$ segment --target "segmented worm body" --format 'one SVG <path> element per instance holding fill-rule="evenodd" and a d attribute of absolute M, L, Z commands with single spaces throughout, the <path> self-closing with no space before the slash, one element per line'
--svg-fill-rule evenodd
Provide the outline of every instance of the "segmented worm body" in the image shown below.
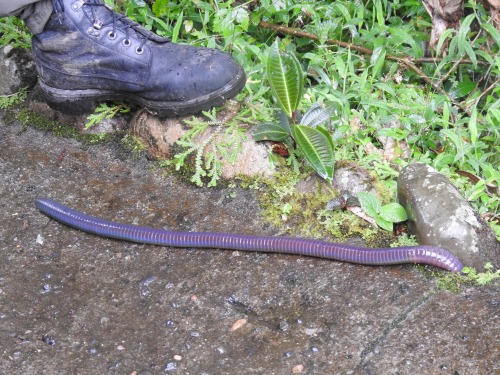
<path fill-rule="evenodd" d="M 41 198 L 36 201 L 36 207 L 43 213 L 51 218 L 71 227 L 90 233 L 106 237 L 146 244 L 150 244 L 175 247 L 208 248 L 262 252 L 283 253 L 317 257 L 346 262 L 368 265 L 390 265 L 408 263 L 416 263 L 430 265 L 454 272 L 462 271 L 463 266 L 459 259 L 446 250 L 439 247 L 421 245 L 415 246 L 373 249 L 338 243 L 334 243 L 317 240 L 267 236 L 258 236 L 209 232 L 186 232 L 157 229 L 134 225 L 113 222 L 90 216 L 72 209 L 48 198 Z"/>

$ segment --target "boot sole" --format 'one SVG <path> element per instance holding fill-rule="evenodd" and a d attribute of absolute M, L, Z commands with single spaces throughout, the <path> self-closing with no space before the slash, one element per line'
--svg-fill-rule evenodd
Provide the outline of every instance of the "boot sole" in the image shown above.
<path fill-rule="evenodd" d="M 232 98 L 245 86 L 246 80 L 244 71 L 241 69 L 234 79 L 217 91 L 201 97 L 192 100 L 175 102 L 167 101 L 157 101 L 142 97 L 134 93 L 95 89 L 73 90 L 58 89 L 50 86 L 39 80 L 40 86 L 44 94 L 47 104 L 52 108 L 63 113 L 73 115 L 80 115 L 93 113 L 99 102 L 113 100 L 118 100 L 132 103 L 145 108 L 158 117 L 175 117 L 195 114 L 213 107 L 222 105 L 225 101 Z"/>

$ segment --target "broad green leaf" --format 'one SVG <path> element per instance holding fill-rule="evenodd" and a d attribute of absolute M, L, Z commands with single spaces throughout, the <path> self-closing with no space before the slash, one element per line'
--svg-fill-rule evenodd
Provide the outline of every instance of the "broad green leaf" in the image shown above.
<path fill-rule="evenodd" d="M 380 217 L 385 220 L 394 223 L 405 221 L 408 218 L 405 210 L 403 206 L 398 203 L 394 202 L 383 206 L 380 209 Z"/>
<path fill-rule="evenodd" d="M 384 26 L 385 22 L 385 13 L 383 9 L 383 7 L 382 0 L 375 0 L 375 11 L 376 9 L 375 15 L 377 19 L 378 24 L 380 27 Z"/>
<path fill-rule="evenodd" d="M 474 144 L 476 143 L 478 135 L 477 120 L 477 108 L 475 105 L 472 110 L 470 119 L 468 125 L 471 137 L 471 143 Z"/>
<path fill-rule="evenodd" d="M 370 216 L 375 218 L 377 217 L 381 207 L 380 201 L 373 194 L 366 192 L 358 192 L 357 196 L 361 206 L 366 213 Z"/>
<path fill-rule="evenodd" d="M 292 127 L 293 136 L 297 144 L 297 145 L 316 172 L 323 178 L 330 183 L 333 181 L 334 157 L 333 143 L 329 134 L 321 128 L 313 128 L 300 125 L 296 125 Z"/>
<path fill-rule="evenodd" d="M 385 62 L 386 51 L 385 51 L 383 47 L 377 47 L 371 57 L 371 64 L 373 65 L 372 72 L 372 76 L 376 78 L 381 71 Z"/>
<path fill-rule="evenodd" d="M 466 51 L 467 46 L 470 46 L 470 42 L 471 41 L 467 40 L 467 36 L 469 33 L 471 24 L 475 17 L 475 13 L 469 15 L 463 19 L 457 35 L 458 45 L 458 49 L 460 54 L 464 54 Z"/>
<path fill-rule="evenodd" d="M 489 64 L 492 65 L 494 64 L 494 61 L 491 55 L 485 51 L 481 50 L 476 50 L 475 52 L 477 56 L 481 57 L 481 58 Z M 500 46 L 500 39 L 498 42 L 499 46 Z"/>
<path fill-rule="evenodd" d="M 479 180 L 474 187 L 472 191 L 467 198 L 468 201 L 474 201 L 480 197 L 481 195 L 485 194 L 486 186 L 486 181 L 484 180 Z"/>
<path fill-rule="evenodd" d="M 465 50 L 468 56 L 472 63 L 474 68 L 477 68 L 477 58 L 474 50 L 470 44 L 468 44 L 465 46 Z"/>
<path fill-rule="evenodd" d="M 439 39 L 438 43 L 436 47 L 436 53 L 438 56 L 442 54 L 442 48 L 445 42 L 448 38 L 451 38 L 452 34 L 455 32 L 454 29 L 446 29 L 441 35 Z"/>
<path fill-rule="evenodd" d="M 288 138 L 291 135 L 279 124 L 270 122 L 266 122 L 258 125 L 252 130 L 252 134 L 255 140 L 256 141 L 260 141 L 267 140 L 281 142 Z"/>
<path fill-rule="evenodd" d="M 314 103 L 309 109 L 303 116 L 299 123 L 302 125 L 307 126 L 315 128 L 319 125 L 325 125 L 330 123 L 330 119 L 335 110 L 333 106 L 326 106 L 326 107 L 319 103 Z"/>
<path fill-rule="evenodd" d="M 241 25 L 243 30 L 247 31 L 248 30 L 249 22 L 249 14 L 247 10 L 240 6 L 233 8 L 233 10 L 232 15 L 235 19 L 237 23 Z"/>
<path fill-rule="evenodd" d="M 481 27 L 489 33 L 490 35 L 495 41 L 498 47 L 500 47 L 500 31 L 495 28 L 492 24 L 486 23 L 482 23 Z"/>
<path fill-rule="evenodd" d="M 171 38 L 173 43 L 176 43 L 178 39 L 181 26 L 182 26 L 183 20 L 183 11 L 181 11 L 175 25 L 173 29 L 172 36 Z"/>
<path fill-rule="evenodd" d="M 287 117 L 286 113 L 280 109 L 279 111 L 278 109 L 277 117 L 278 123 L 283 129 L 287 131 L 287 132 L 290 136 L 292 135 L 292 131 L 290 125 L 290 121 L 289 117 Z"/>
<path fill-rule="evenodd" d="M 453 98 L 458 99 L 456 98 L 461 98 L 467 95 L 471 92 L 476 88 L 477 84 L 476 82 L 468 81 L 465 81 L 458 83 L 457 87 L 451 90 L 450 91 L 449 93 Z"/>
<path fill-rule="evenodd" d="M 288 117 L 292 117 L 293 113 L 296 109 L 302 96 L 303 82 L 303 74 L 301 66 L 297 58 L 291 53 L 281 52 L 279 48 L 279 41 L 278 37 L 271 47 L 269 53 L 267 67 L 267 74 L 273 93 L 277 100 L 280 106 L 284 111 Z"/>
<path fill-rule="evenodd" d="M 398 96 L 398 92 L 394 89 L 394 87 L 387 83 L 382 82 L 378 82 L 374 84 L 374 86 L 383 91 L 395 97 L 397 97 Z"/>
<path fill-rule="evenodd" d="M 393 230 L 393 223 L 385 220 L 379 216 L 378 215 L 375 219 L 377 225 L 386 230 L 392 232 Z"/>

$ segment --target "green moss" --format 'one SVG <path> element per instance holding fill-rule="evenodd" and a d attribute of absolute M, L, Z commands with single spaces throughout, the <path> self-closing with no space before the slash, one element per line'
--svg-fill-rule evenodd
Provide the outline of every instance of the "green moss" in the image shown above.
<path fill-rule="evenodd" d="M 146 148 L 142 143 L 139 138 L 131 134 L 126 134 L 121 140 L 121 142 L 125 149 L 126 150 L 131 153 L 134 158 L 138 158 L 144 155 L 146 151 Z"/>
<path fill-rule="evenodd" d="M 500 285 L 500 270 L 493 271 L 493 267 L 491 263 L 487 263 L 484 268 L 484 272 L 479 272 L 472 268 L 464 267 L 461 274 L 444 271 L 419 265 L 417 266 L 427 278 L 436 280 L 436 290 L 446 290 L 455 293 L 459 292 L 464 287 L 479 287 L 493 284 Z"/>
<path fill-rule="evenodd" d="M 49 131 L 58 137 L 69 138 L 73 138 L 87 144 L 94 144 L 110 140 L 116 136 L 112 134 L 83 134 L 76 129 L 68 125 L 62 124 L 57 121 L 48 119 L 40 114 L 25 108 L 19 110 L 15 117 L 21 124 L 23 128 L 30 127 L 42 131 Z"/>
<path fill-rule="evenodd" d="M 312 238 L 319 238 L 336 242 L 344 242 L 351 237 L 362 237 L 369 247 L 388 247 L 396 239 L 391 233 L 375 228 L 369 223 L 350 212 L 345 210 L 333 211 L 326 209 L 327 202 L 338 193 L 323 183 L 318 183 L 316 191 L 312 193 L 299 193 L 296 187 L 300 180 L 304 179 L 307 175 L 295 173 L 290 168 L 283 168 L 278 171 L 273 180 L 263 180 L 264 187 L 260 196 L 261 211 L 264 219 L 280 229 L 284 233 L 291 235 Z"/>

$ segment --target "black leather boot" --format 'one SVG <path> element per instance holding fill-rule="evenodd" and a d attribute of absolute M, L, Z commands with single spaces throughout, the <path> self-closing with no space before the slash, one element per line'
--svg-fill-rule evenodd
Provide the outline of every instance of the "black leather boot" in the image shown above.
<path fill-rule="evenodd" d="M 51 107 L 66 113 L 77 114 L 92 112 L 98 102 L 105 100 L 123 100 L 137 104 L 162 117 L 192 114 L 221 104 L 238 93 L 246 83 L 243 69 L 228 55 L 216 50 L 172 43 L 169 39 L 157 36 L 124 16 L 114 12 L 100 0 L 53 0 L 54 12 L 42 32 L 33 36 L 33 53 L 39 75 L 39 82 Z"/>

